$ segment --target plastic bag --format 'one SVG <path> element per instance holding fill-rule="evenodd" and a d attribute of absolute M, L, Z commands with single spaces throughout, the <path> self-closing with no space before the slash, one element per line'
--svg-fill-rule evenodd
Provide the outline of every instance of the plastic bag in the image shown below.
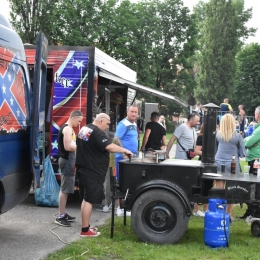
<path fill-rule="evenodd" d="M 57 182 L 51 163 L 49 156 L 47 156 L 44 162 L 44 179 L 41 183 L 41 187 L 36 189 L 34 193 L 34 194 L 36 205 L 43 206 L 53 206 L 57 207 L 58 205 L 58 199 L 60 188 Z"/>

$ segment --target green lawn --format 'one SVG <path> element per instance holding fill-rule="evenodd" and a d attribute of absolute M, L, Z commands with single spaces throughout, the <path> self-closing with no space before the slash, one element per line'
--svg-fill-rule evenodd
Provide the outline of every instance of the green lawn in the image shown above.
<path fill-rule="evenodd" d="M 163 245 L 147 244 L 140 241 L 131 228 L 130 218 L 127 218 L 127 225 L 123 226 L 123 218 L 115 217 L 115 230 L 113 239 L 110 238 L 110 222 L 99 228 L 101 235 L 95 238 L 82 238 L 61 250 L 49 256 L 47 260 L 82 259 L 96 259 L 100 260 L 113 259 L 140 260 L 138 259 L 170 260 L 174 259 L 191 260 L 209 260 L 245 259 L 256 260 L 260 259 L 259 244 L 260 240 L 251 236 L 250 225 L 239 219 L 231 224 L 230 231 L 230 244 L 229 248 L 216 250 L 211 249 L 205 246 L 203 238 L 204 220 L 202 218 L 191 216 L 187 231 L 179 243 L 172 245 Z M 246 205 L 242 209 L 237 205 L 233 211 L 233 215 L 237 218 L 245 213 Z M 78 256 L 85 252 L 84 256 Z"/>

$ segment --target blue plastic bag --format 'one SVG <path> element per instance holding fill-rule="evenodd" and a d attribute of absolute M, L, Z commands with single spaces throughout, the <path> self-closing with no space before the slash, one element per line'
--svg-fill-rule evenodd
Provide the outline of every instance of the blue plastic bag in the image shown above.
<path fill-rule="evenodd" d="M 34 194 L 36 205 L 43 206 L 53 206 L 57 207 L 58 205 L 58 199 L 60 188 L 57 182 L 51 163 L 49 156 L 47 156 L 44 162 L 44 179 L 41 183 L 41 187 L 36 189 L 34 193 Z"/>

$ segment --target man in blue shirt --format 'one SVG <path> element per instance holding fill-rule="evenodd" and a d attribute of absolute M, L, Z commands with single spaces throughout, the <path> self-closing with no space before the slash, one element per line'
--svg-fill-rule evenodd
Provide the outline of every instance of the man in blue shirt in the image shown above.
<path fill-rule="evenodd" d="M 127 110 L 127 114 L 126 118 L 125 118 L 119 122 L 116 128 L 116 131 L 114 139 L 114 143 L 124 148 L 130 150 L 135 155 L 138 151 L 138 135 L 137 126 L 135 122 L 138 115 L 138 107 L 135 105 L 130 105 Z M 124 154 L 120 153 L 116 153 L 115 157 L 116 177 L 118 182 L 119 180 L 119 164 L 118 162 L 122 160 L 127 158 Z M 117 215 L 119 216 L 123 216 L 123 210 L 119 208 L 117 210 Z M 130 212 L 127 212 L 127 215 L 130 215 Z"/>

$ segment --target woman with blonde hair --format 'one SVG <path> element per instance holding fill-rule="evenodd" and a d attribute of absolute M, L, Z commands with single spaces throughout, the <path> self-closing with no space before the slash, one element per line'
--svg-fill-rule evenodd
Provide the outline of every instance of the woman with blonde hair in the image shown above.
<path fill-rule="evenodd" d="M 239 157 L 246 157 L 246 151 L 242 136 L 236 132 L 236 124 L 233 115 L 229 114 L 225 114 L 222 118 L 220 122 L 220 127 L 216 137 L 217 141 L 217 152 L 215 158 L 218 167 L 218 171 L 221 172 L 221 165 L 225 164 L 225 171 L 230 173 L 231 167 L 232 156 L 234 155 L 236 160 L 236 173 L 240 173 L 242 172 L 239 160 Z M 224 188 L 224 181 L 216 181 L 216 188 Z M 231 217 L 232 207 L 234 205 L 230 204 L 227 206 L 227 210 Z"/>

